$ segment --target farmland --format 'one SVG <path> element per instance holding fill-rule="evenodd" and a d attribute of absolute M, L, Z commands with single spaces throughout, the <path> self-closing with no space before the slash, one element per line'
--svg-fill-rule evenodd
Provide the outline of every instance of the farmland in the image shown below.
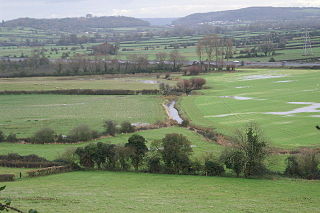
<path fill-rule="evenodd" d="M 249 179 L 210 177 L 160 175 L 137 173 L 120 173 L 100 171 L 87 171 L 85 172 L 76 172 L 37 178 L 30 178 L 6 184 L 7 188 L 1 195 L 13 199 L 15 205 L 24 209 L 35 208 L 40 212 L 106 212 L 159 212 L 251 212 L 319 212 L 319 194 L 320 186 L 319 182 L 283 179 L 279 180 Z"/>
<path fill-rule="evenodd" d="M 174 84 L 174 82 L 161 79 L 156 79 L 154 75 L 146 75 L 138 77 L 132 76 L 125 77 L 127 76 L 116 75 L 112 76 L 108 75 L 91 75 L 89 76 L 81 76 L 59 77 L 47 77 L 5 78 L 0 79 L 0 91 L 9 91 L 16 90 L 20 91 L 45 90 L 57 90 L 80 89 L 88 89 L 119 90 L 133 90 L 154 89 L 158 89 L 160 83 Z"/>
<path fill-rule="evenodd" d="M 319 98 L 320 92 L 319 81 L 320 75 L 319 71 L 305 70 L 244 70 L 234 73 L 216 73 L 203 76 L 207 81 L 210 89 L 203 90 L 203 95 L 183 97 L 180 103 L 182 109 L 186 116 L 192 120 L 194 124 L 214 127 L 223 134 L 232 135 L 235 129 L 240 127 L 251 121 L 257 122 L 261 127 L 271 142 L 273 146 L 285 148 L 294 148 L 306 146 L 318 146 L 319 138 L 319 133 L 315 128 L 319 121 L 319 107 L 307 109 L 313 103 L 319 103 Z M 301 107 L 303 111 L 290 112 Z M 308 102 L 306 103 L 295 103 L 293 102 Z M 304 112 L 303 107 L 307 107 Z"/>
<path fill-rule="evenodd" d="M 0 95 L 1 129 L 7 133 L 14 133 L 21 137 L 30 136 L 36 131 L 45 127 L 49 127 L 62 134 L 66 134 L 73 128 L 81 124 L 85 124 L 97 130 L 102 130 L 103 121 L 110 119 L 118 122 L 129 121 L 133 123 L 152 123 L 164 120 L 166 115 L 161 105 L 163 101 L 160 97 L 154 96 L 97 96 L 75 95 L 73 96 L 65 95 Z"/>

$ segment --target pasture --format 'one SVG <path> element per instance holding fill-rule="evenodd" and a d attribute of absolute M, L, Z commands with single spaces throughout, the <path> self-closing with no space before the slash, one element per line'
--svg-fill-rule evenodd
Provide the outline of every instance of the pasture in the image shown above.
<path fill-rule="evenodd" d="M 319 212 L 319 199 L 320 181 L 313 181 L 282 179 L 269 180 L 263 179 L 248 179 L 217 177 L 165 175 L 117 172 L 95 171 L 84 171 L 82 172 L 74 172 L 37 178 L 25 178 L 20 181 L 4 183 L 7 187 L 5 191 L 1 193 L 1 197 L 9 197 L 13 200 L 12 205 L 24 210 L 34 208 L 41 212 L 51 213 L 56 212 L 137 212 L 298 212 Z"/>
<path fill-rule="evenodd" d="M 105 120 L 114 120 L 118 122 L 128 121 L 134 123 L 154 123 L 157 121 L 162 121 L 166 119 L 166 115 L 162 105 L 163 99 L 157 96 L 138 95 L 130 96 L 114 96 L 84 95 L 0 95 L 0 110 L 1 114 L 0 123 L 0 129 L 7 134 L 14 133 L 19 137 L 28 137 L 38 130 L 48 126 L 60 134 L 67 134 L 73 128 L 81 124 L 85 124 L 98 131 L 102 131 L 102 125 Z"/>
<path fill-rule="evenodd" d="M 38 90 L 56 90 L 79 89 L 93 89 L 116 90 L 133 90 L 154 89 L 158 89 L 160 83 L 173 84 L 173 81 L 169 81 L 164 79 L 158 79 L 153 75 L 149 75 L 145 74 L 145 75 L 134 77 L 136 76 L 130 75 L 101 75 L 79 76 L 57 77 L 37 77 L 15 78 L 0 78 L 0 91 L 25 90 L 23 91 Z"/>
<path fill-rule="evenodd" d="M 183 97 L 179 104 L 184 115 L 197 125 L 215 127 L 217 131 L 227 135 L 233 135 L 235 129 L 240 127 L 251 121 L 256 122 L 264 131 L 272 146 L 287 148 L 294 148 L 306 146 L 319 146 L 319 142 L 320 132 L 314 127 L 320 124 L 320 98 L 320 83 L 319 85 L 320 73 L 318 70 L 293 70 L 269 69 L 267 70 L 243 70 L 233 73 L 216 73 L 200 76 L 207 80 L 207 85 L 210 89 L 202 90 L 203 95 Z"/>

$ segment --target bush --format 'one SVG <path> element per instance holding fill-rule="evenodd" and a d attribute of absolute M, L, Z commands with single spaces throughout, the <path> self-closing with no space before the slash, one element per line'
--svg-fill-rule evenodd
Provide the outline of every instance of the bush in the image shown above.
<path fill-rule="evenodd" d="M 269 62 L 276 62 L 276 61 L 272 56 L 269 60 Z"/>
<path fill-rule="evenodd" d="M 7 137 L 6 141 L 11 142 L 17 142 L 18 140 L 16 136 L 16 134 L 10 133 Z"/>
<path fill-rule="evenodd" d="M 0 182 L 14 181 L 14 179 L 15 175 L 13 174 L 0 174 Z"/>
<path fill-rule="evenodd" d="M 133 165 L 136 171 L 137 171 L 140 165 L 142 164 L 145 154 L 148 150 L 148 149 L 145 143 L 146 141 L 144 137 L 134 134 L 136 135 L 132 135 L 128 140 L 128 143 L 125 144 L 125 147 L 132 149 L 132 152 L 130 156 Z"/>
<path fill-rule="evenodd" d="M 228 150 L 228 149 L 224 151 L 220 157 L 220 160 L 225 164 L 228 169 L 232 169 L 236 174 L 238 178 L 244 169 L 245 161 L 244 162 L 245 158 L 244 153 L 238 150 Z"/>
<path fill-rule="evenodd" d="M 125 121 L 126 122 L 121 123 L 120 132 L 123 133 L 131 133 L 135 131 L 135 127 L 129 122 Z"/>
<path fill-rule="evenodd" d="M 76 127 L 69 132 L 71 133 L 67 136 L 69 137 L 74 141 L 86 141 L 90 140 L 94 138 L 94 132 L 86 125 L 78 125 L 80 126 Z"/>
<path fill-rule="evenodd" d="M 198 90 L 202 89 L 202 87 L 206 84 L 206 80 L 202 78 L 192 78 L 191 80 L 190 78 L 191 84 L 193 89 Z"/>
<path fill-rule="evenodd" d="M 5 137 L 4 133 L 0 130 L 0 142 L 3 142 L 5 139 Z"/>
<path fill-rule="evenodd" d="M 320 179 L 319 160 L 315 152 L 309 151 L 310 152 L 305 152 L 297 155 L 295 156 L 289 156 L 287 159 L 287 166 L 285 172 L 286 175 L 293 177 L 297 177 L 309 179 Z"/>
<path fill-rule="evenodd" d="M 117 131 L 116 124 L 115 122 L 111 120 L 106 120 L 104 124 L 105 132 L 108 135 L 115 136 L 115 135 Z"/>
<path fill-rule="evenodd" d="M 189 120 L 186 119 L 182 121 L 181 126 L 184 127 L 188 127 L 190 123 Z"/>
<path fill-rule="evenodd" d="M 153 156 L 149 157 L 147 162 L 148 170 L 151 173 L 160 173 L 162 169 L 161 162 L 161 157 L 157 156 Z"/>
<path fill-rule="evenodd" d="M 33 138 L 33 142 L 36 143 L 51 143 L 55 142 L 55 133 L 52 129 L 48 128 L 44 128 L 36 132 Z"/>
<path fill-rule="evenodd" d="M 218 176 L 222 175 L 225 171 L 223 166 L 220 163 L 212 161 L 206 161 L 205 164 L 205 171 L 206 175 L 211 176 Z"/>

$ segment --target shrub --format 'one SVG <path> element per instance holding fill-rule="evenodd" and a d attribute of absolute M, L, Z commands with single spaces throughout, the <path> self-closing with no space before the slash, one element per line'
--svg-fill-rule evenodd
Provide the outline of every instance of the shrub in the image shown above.
<path fill-rule="evenodd" d="M 220 163 L 212 161 L 206 161 L 205 164 L 205 171 L 206 175 L 211 176 L 218 176 L 222 175 L 225 171 L 223 166 Z"/>
<path fill-rule="evenodd" d="M 0 182 L 14 181 L 14 179 L 15 175 L 13 174 L 0 174 Z"/>
<path fill-rule="evenodd" d="M 182 121 L 181 126 L 184 127 L 188 127 L 190 123 L 189 120 L 186 119 Z"/>
<path fill-rule="evenodd" d="M 129 122 L 125 121 L 126 122 L 121 123 L 120 132 L 123 133 L 131 133 L 135 131 L 135 127 Z"/>
<path fill-rule="evenodd" d="M 238 178 L 239 177 L 241 173 L 242 171 L 243 173 L 245 162 L 245 158 L 244 153 L 238 150 L 230 150 L 226 149 L 222 154 L 220 157 L 220 160 L 225 164 L 228 169 L 232 169 L 236 174 Z"/>
<path fill-rule="evenodd" d="M 309 151 L 302 153 L 295 156 L 289 156 L 287 159 L 287 166 L 285 172 L 286 175 L 294 177 L 297 177 L 309 179 L 320 179 L 319 160 L 315 152 Z"/>
<path fill-rule="evenodd" d="M 4 133 L 0 130 L 0 142 L 3 142 L 5 139 L 5 137 Z"/>
<path fill-rule="evenodd" d="M 108 135 L 115 136 L 115 135 L 117 131 L 116 124 L 115 122 L 111 120 L 106 120 L 104 124 L 105 132 Z"/>
<path fill-rule="evenodd" d="M 9 142 L 17 142 L 18 140 L 16 136 L 16 134 L 10 133 L 7 137 L 6 141 L 7 140 Z"/>
<path fill-rule="evenodd" d="M 36 143 L 53 143 L 55 140 L 55 133 L 52 129 L 48 128 L 44 128 L 36 132 L 33 138 L 33 142 Z"/>
<path fill-rule="evenodd" d="M 80 125 L 71 130 L 68 136 L 69 137 L 74 141 L 87 141 L 93 139 L 93 131 L 86 125 Z"/>
<path fill-rule="evenodd" d="M 206 84 L 206 80 L 202 78 L 192 78 L 191 80 L 190 78 L 191 84 L 193 89 L 198 90 L 202 89 L 202 87 Z"/>
<path fill-rule="evenodd" d="M 161 157 L 157 156 L 152 156 L 150 157 L 149 157 L 147 162 L 148 170 L 149 172 L 154 173 L 160 173 L 162 169 L 161 162 Z"/>

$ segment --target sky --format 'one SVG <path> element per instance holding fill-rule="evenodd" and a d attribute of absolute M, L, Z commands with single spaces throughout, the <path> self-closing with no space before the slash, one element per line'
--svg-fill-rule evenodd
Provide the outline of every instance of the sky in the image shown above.
<path fill-rule="evenodd" d="M 320 0 L 155 0 L 102 0 L 0 0 L 0 20 L 8 20 L 22 17 L 43 18 L 79 17 L 88 14 L 92 14 L 95 16 L 109 16 L 120 15 L 141 18 L 153 18 L 176 17 L 182 17 L 193 13 L 218 11 L 242 8 L 246 7 L 257 6 L 309 7 L 320 7 Z"/>

